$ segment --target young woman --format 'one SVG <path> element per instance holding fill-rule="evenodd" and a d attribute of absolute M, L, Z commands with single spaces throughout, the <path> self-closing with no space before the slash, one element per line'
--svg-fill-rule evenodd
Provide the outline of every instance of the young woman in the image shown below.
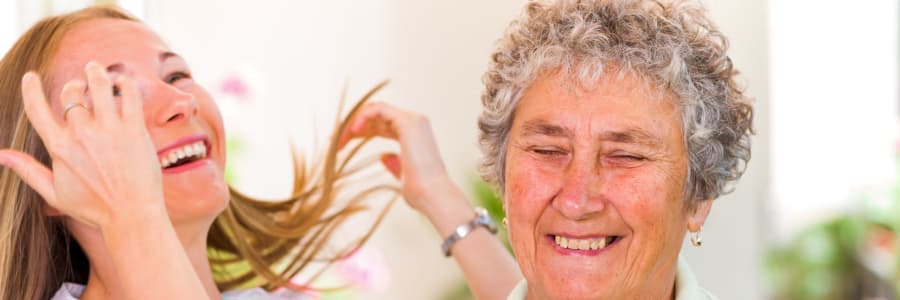
<path fill-rule="evenodd" d="M 213 99 L 192 77 L 188 64 L 143 24 L 114 7 L 93 7 L 39 21 L 19 39 L 0 62 L 0 146 L 0 165 L 8 167 L 0 175 L 0 283 L 0 298 L 7 299 L 172 299 L 267 298 L 269 291 L 284 285 L 301 292 L 303 287 L 292 285 L 288 280 L 315 260 L 336 226 L 363 207 L 359 201 L 382 187 L 371 187 L 344 206 L 337 206 L 335 184 L 351 171 L 345 167 L 355 148 L 340 156 L 337 151 L 354 139 L 381 136 L 399 141 L 402 152 L 382 156 L 382 161 L 402 182 L 401 193 L 410 205 L 426 215 L 442 236 L 452 236 L 457 227 L 473 220 L 473 212 L 459 189 L 448 179 L 426 118 L 382 103 L 370 103 L 353 110 L 351 119 L 339 124 L 329 150 L 314 175 L 299 170 L 294 196 L 279 202 L 257 201 L 230 190 L 224 180 L 225 144 L 221 117 Z M 519 277 L 514 262 L 487 230 L 476 230 L 450 246 L 478 298 L 502 299 Z M 225 293 L 219 292 L 247 286 L 261 288 Z"/>

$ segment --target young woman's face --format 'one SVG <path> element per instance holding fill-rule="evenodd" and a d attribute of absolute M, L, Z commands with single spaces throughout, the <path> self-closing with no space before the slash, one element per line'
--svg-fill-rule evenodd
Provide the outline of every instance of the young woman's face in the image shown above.
<path fill-rule="evenodd" d="M 225 149 L 223 123 L 217 107 L 211 96 L 194 80 L 185 60 L 171 51 L 161 39 L 142 23 L 117 19 L 97 19 L 84 22 L 71 29 L 62 40 L 52 63 L 48 77 L 50 81 L 50 101 L 55 112 L 62 116 L 62 104 L 59 97 L 62 87 L 69 81 L 75 79 L 85 80 L 84 67 L 90 61 L 96 61 L 105 66 L 114 80 L 117 76 L 128 76 L 136 82 L 142 99 L 146 127 L 155 146 L 162 168 L 164 193 L 167 209 L 173 224 L 208 224 L 226 207 L 229 195 L 224 178 Z"/>

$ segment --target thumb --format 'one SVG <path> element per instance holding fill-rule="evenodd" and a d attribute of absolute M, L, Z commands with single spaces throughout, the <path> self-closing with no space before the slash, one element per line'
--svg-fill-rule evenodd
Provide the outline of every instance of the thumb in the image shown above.
<path fill-rule="evenodd" d="M 56 197 L 53 185 L 53 176 L 51 170 L 29 155 L 19 151 L 6 149 L 0 150 L 0 165 L 4 166 L 11 169 L 27 184 L 39 194 L 53 207 L 56 202 Z"/>
<path fill-rule="evenodd" d="M 382 155 L 380 159 L 382 163 L 395 178 L 400 179 L 402 172 L 402 165 L 400 160 L 397 154 L 392 153 L 388 153 Z"/>

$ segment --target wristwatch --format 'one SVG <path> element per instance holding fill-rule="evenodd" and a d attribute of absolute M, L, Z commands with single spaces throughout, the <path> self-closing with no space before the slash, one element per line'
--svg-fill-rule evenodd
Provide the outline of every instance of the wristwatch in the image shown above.
<path fill-rule="evenodd" d="M 486 210 L 486 209 L 477 206 L 474 210 L 475 214 L 475 218 L 467 223 L 460 225 L 445 239 L 441 246 L 444 253 L 447 257 L 451 256 L 451 249 L 454 244 L 465 237 L 470 233 L 479 227 L 483 227 L 493 234 L 497 234 L 497 226 L 493 221 Z"/>

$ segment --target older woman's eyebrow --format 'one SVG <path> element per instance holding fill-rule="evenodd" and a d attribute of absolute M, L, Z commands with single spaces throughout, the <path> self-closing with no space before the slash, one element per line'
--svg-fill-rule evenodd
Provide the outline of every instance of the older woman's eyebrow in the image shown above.
<path fill-rule="evenodd" d="M 551 124 L 545 121 L 541 120 L 537 120 L 535 121 L 528 121 L 523 124 L 523 129 L 522 136 L 539 135 L 549 136 L 554 137 L 573 137 L 573 132 L 571 129 L 557 125 Z"/>
<path fill-rule="evenodd" d="M 608 141 L 612 142 L 650 146 L 661 144 L 661 142 L 659 138 L 640 129 L 628 129 L 621 131 L 608 131 L 602 132 L 599 136 L 600 141 Z"/>

